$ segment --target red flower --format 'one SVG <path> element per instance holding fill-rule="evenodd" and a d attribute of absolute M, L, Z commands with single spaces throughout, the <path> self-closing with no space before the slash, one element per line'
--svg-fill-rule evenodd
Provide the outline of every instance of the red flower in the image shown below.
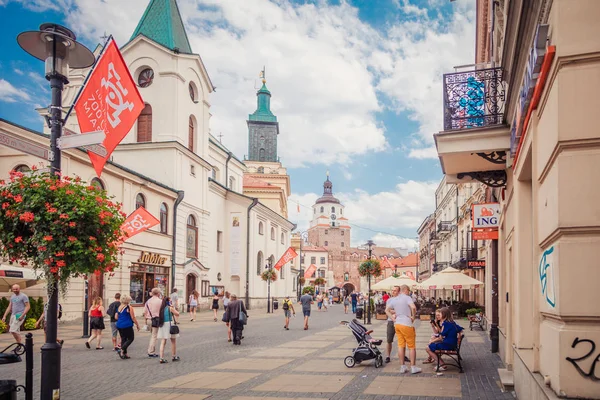
<path fill-rule="evenodd" d="M 104 254 L 100 253 L 98 255 L 97 253 L 96 259 L 101 262 L 102 262 L 106 259 L 105 258 Z"/>
<path fill-rule="evenodd" d="M 67 190 L 64 192 L 68 195 L 71 195 L 75 193 L 71 190 Z"/>
<path fill-rule="evenodd" d="M 33 171 L 39 170 L 38 169 L 37 165 L 32 165 L 31 168 L 32 172 Z"/>
<path fill-rule="evenodd" d="M 18 203 L 22 202 L 22 200 L 23 200 L 21 195 L 18 195 L 14 197 L 15 202 Z"/>
<path fill-rule="evenodd" d="M 57 208 L 51 207 L 52 208 L 48 208 L 47 211 L 50 213 L 56 213 L 58 211 Z"/>
<path fill-rule="evenodd" d="M 61 214 L 60 215 L 60 219 L 69 219 L 69 215 L 67 214 L 63 214 L 65 213 Z"/>
<path fill-rule="evenodd" d="M 98 196 L 97 195 L 95 199 L 97 203 L 102 204 L 103 202 L 103 201 L 102 197 Z"/>
<path fill-rule="evenodd" d="M 89 238 L 90 241 L 96 241 L 97 239 L 95 237 L 91 236 Z"/>
<path fill-rule="evenodd" d="M 21 261 L 18 263 L 22 266 L 26 266 L 28 264 L 27 261 Z"/>
<path fill-rule="evenodd" d="M 53 236 L 49 235 L 45 236 L 42 238 L 46 241 L 51 241 L 53 240 Z"/>
<path fill-rule="evenodd" d="M 49 190 L 53 191 L 57 190 L 57 187 L 55 185 L 51 185 L 50 187 L 49 185 Z"/>
<path fill-rule="evenodd" d="M 20 215 L 19 219 L 24 222 L 32 222 L 34 219 L 34 214 L 31 212 L 24 212 L 24 213 Z"/>
<path fill-rule="evenodd" d="M 69 236 L 68 239 L 70 242 L 73 242 L 77 241 L 77 238 L 73 236 Z"/>
<path fill-rule="evenodd" d="M 22 242 L 23 240 L 24 239 L 20 236 L 19 236 L 15 238 L 15 242 L 18 243 Z"/>
<path fill-rule="evenodd" d="M 50 270 L 51 273 L 58 273 L 58 268 L 56 267 L 51 267 Z"/>
<path fill-rule="evenodd" d="M 62 257 L 66 254 L 62 251 L 60 251 L 54 254 L 56 255 L 54 256 L 58 257 Z"/>
<path fill-rule="evenodd" d="M 15 210 L 7 210 L 6 212 L 6 216 L 9 217 L 15 217 L 17 215 L 17 211 Z"/>
<path fill-rule="evenodd" d="M 63 260 L 59 260 L 56 262 L 56 266 L 59 267 L 64 267 L 66 264 L 67 263 Z"/>
<path fill-rule="evenodd" d="M 42 252 L 47 250 L 47 247 L 45 246 L 40 246 L 39 245 L 38 250 Z"/>
<path fill-rule="evenodd" d="M 11 205 L 7 202 L 3 202 L 5 203 L 2 203 L 2 209 L 5 209 L 9 207 Z"/>
<path fill-rule="evenodd" d="M 77 224 L 74 222 L 69 222 L 69 227 L 75 227 Z"/>

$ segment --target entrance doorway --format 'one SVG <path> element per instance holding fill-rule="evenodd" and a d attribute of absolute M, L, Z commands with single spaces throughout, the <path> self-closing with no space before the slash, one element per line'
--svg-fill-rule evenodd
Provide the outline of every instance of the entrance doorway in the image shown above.
<path fill-rule="evenodd" d="M 94 299 L 99 296 L 103 298 L 103 274 L 96 274 L 94 273 L 88 276 L 88 297 L 87 301 L 88 309 L 91 307 Z"/>
<path fill-rule="evenodd" d="M 197 278 L 195 275 L 190 273 L 186 277 L 186 293 L 188 298 L 196 288 L 196 284 Z"/>
<path fill-rule="evenodd" d="M 355 290 L 355 286 L 351 283 L 345 283 L 342 289 L 342 295 L 344 296 L 349 295 Z"/>

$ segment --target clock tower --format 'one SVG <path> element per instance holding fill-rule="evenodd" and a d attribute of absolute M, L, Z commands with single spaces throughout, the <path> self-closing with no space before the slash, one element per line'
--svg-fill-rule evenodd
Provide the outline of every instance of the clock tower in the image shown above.
<path fill-rule="evenodd" d="M 313 217 L 310 224 L 308 241 L 313 245 L 323 247 L 332 253 L 341 253 L 345 251 L 349 251 L 351 239 L 351 228 L 348 223 L 348 219 L 344 215 L 344 206 L 333 194 L 333 185 L 329 178 L 329 173 L 327 173 L 327 178 L 323 185 L 323 195 L 317 200 L 313 206 Z"/>

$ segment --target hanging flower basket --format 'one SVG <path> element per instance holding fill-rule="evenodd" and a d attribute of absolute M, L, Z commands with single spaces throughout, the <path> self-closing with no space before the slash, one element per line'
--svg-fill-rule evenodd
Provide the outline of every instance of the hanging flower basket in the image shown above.
<path fill-rule="evenodd" d="M 262 272 L 261 277 L 263 281 L 276 281 L 277 279 L 277 274 L 275 269 L 273 269 L 269 268 L 271 269 L 266 269 L 266 270 Z"/>
<path fill-rule="evenodd" d="M 0 181 L 0 254 L 22 265 L 31 265 L 48 283 L 49 288 L 57 279 L 62 291 L 66 290 L 70 277 L 111 272 L 118 266 L 119 245 L 122 235 L 121 226 L 125 219 L 125 214 L 121 212 L 121 205 L 112 201 L 105 192 L 85 183 L 77 178 L 51 176 L 49 172 L 40 172 L 34 165 L 31 172 L 25 173 L 11 171 L 9 182 Z"/>
<path fill-rule="evenodd" d="M 299 281 L 300 285 L 304 285 L 306 281 L 307 280 L 303 277 L 300 277 L 298 281 Z"/>
<path fill-rule="evenodd" d="M 319 277 L 314 280 L 314 285 L 317 286 L 321 286 L 325 284 L 326 282 L 325 278 Z"/>
<path fill-rule="evenodd" d="M 379 261 L 375 259 L 371 259 L 361 263 L 358 269 L 360 276 L 366 276 L 370 275 L 374 277 L 381 276 L 382 270 Z"/>
<path fill-rule="evenodd" d="M 302 293 L 303 294 L 308 294 L 313 295 L 315 294 L 315 290 L 314 286 L 307 286 L 303 288 Z"/>

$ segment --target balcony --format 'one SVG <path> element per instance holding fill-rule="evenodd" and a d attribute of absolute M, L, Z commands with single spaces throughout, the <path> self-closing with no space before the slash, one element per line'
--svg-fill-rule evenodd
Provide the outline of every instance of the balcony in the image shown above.
<path fill-rule="evenodd" d="M 439 272 L 446 268 L 448 266 L 448 262 L 438 262 L 433 264 L 432 271 L 434 273 Z"/>
<path fill-rule="evenodd" d="M 463 259 L 467 261 L 473 260 L 477 260 L 478 259 L 478 255 L 477 248 L 463 248 L 461 251 L 461 259 Z"/>
<path fill-rule="evenodd" d="M 429 237 L 430 242 L 433 244 L 437 243 L 441 240 L 440 239 L 435 231 L 431 231 Z"/>
<path fill-rule="evenodd" d="M 451 232 L 453 226 L 452 222 L 448 221 L 441 221 L 438 223 L 437 232 L 437 233 L 444 234 Z"/>
<path fill-rule="evenodd" d="M 504 122 L 505 103 L 507 91 L 502 68 L 487 68 L 468 71 L 445 74 L 443 78 L 444 120 L 444 130 L 434 135 L 437 149 L 443 171 L 446 175 L 449 183 L 466 182 L 475 179 L 492 186 L 503 186 L 506 177 L 504 173 L 507 152 L 510 148 L 510 129 Z"/>

